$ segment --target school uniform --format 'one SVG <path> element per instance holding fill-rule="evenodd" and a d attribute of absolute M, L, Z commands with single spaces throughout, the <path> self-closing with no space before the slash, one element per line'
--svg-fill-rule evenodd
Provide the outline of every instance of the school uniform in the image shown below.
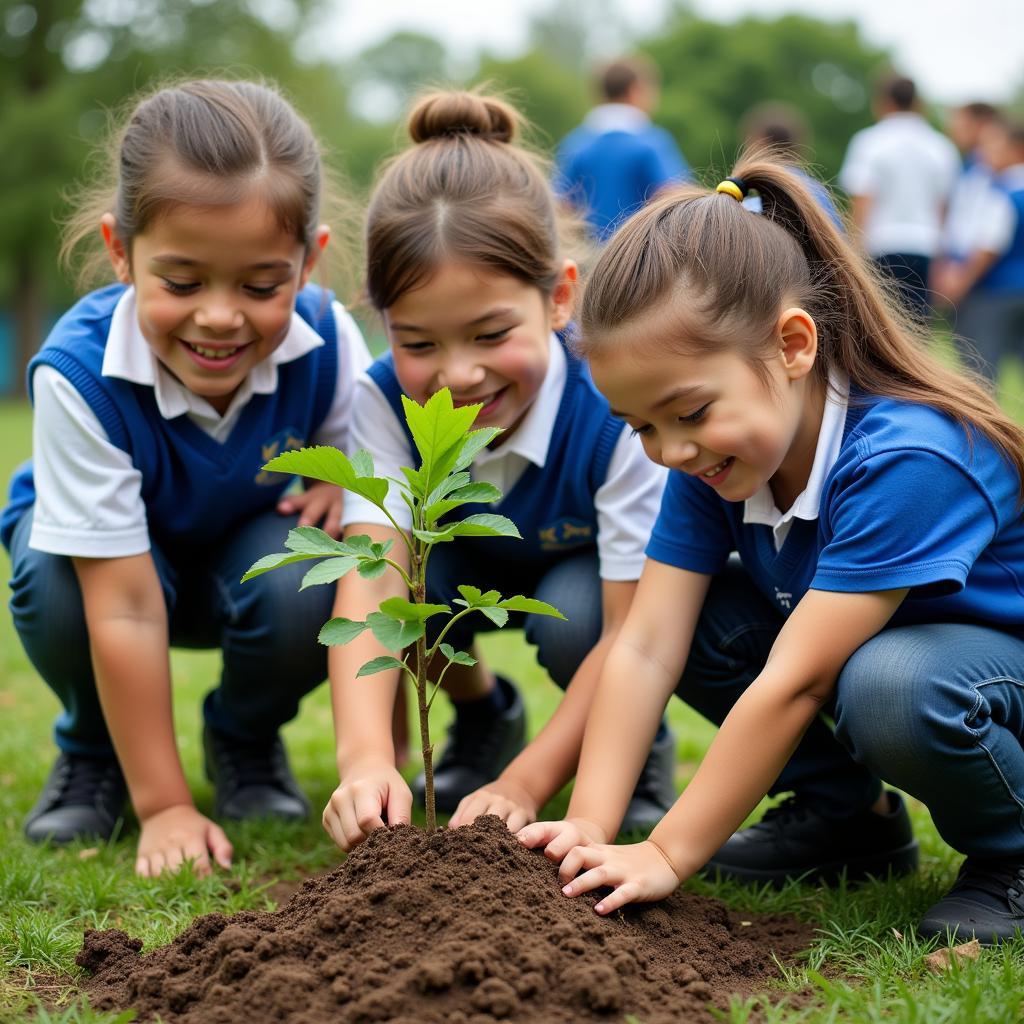
<path fill-rule="evenodd" d="M 677 694 L 712 720 L 720 723 L 748 684 L 760 673 L 778 631 L 808 589 L 854 593 L 909 588 L 909 592 L 887 627 L 857 650 L 841 672 L 827 712 L 835 719 L 835 733 L 816 718 L 771 791 L 790 791 L 834 819 L 862 811 L 877 799 L 882 778 L 925 802 L 941 835 L 952 847 L 978 857 L 1008 856 L 1024 851 L 1020 810 L 1024 793 L 1024 528 L 1019 505 L 1019 478 L 999 451 L 979 432 L 968 434 L 949 417 L 925 405 L 849 392 L 845 382 L 835 380 L 828 398 L 808 486 L 784 514 L 777 509 L 768 487 L 743 503 L 726 502 L 701 480 L 673 471 L 647 553 L 659 562 L 714 576 Z M 735 549 L 743 569 L 726 563 Z"/>
<path fill-rule="evenodd" d="M 65 706 L 55 730 L 58 747 L 70 753 L 107 757 L 113 751 L 97 697 L 80 593 L 70 558 L 118 558 L 151 552 L 167 602 L 171 645 L 223 648 L 224 661 L 220 684 L 205 700 L 205 720 L 213 729 L 241 740 L 267 738 L 296 713 L 299 699 L 326 676 L 326 661 L 314 637 L 330 610 L 332 596 L 297 594 L 299 576 L 283 571 L 240 585 L 241 573 L 261 556 L 278 549 L 297 517 L 278 516 L 274 507 L 292 479 L 263 471 L 262 464 L 280 452 L 316 443 L 347 444 L 353 380 L 370 361 L 356 324 L 327 291 L 309 285 L 300 293 L 288 332 L 280 346 L 250 373 L 221 417 L 206 400 L 185 388 L 156 358 L 138 327 L 134 289 L 115 284 L 86 296 L 62 317 L 29 367 L 29 390 L 34 403 L 34 460 L 15 474 L 0 536 L 11 552 L 13 620 L 31 661 Z"/>

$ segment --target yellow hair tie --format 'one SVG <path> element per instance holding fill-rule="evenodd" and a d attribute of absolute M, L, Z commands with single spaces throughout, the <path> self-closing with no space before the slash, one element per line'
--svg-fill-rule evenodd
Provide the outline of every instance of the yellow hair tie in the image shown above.
<path fill-rule="evenodd" d="M 733 179 L 725 179 L 717 185 L 716 192 L 727 194 L 739 202 L 742 202 L 745 193 Z"/>

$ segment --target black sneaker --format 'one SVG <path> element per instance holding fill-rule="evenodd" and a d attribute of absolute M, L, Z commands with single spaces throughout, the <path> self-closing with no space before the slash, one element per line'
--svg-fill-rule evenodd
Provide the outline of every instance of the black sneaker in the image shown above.
<path fill-rule="evenodd" d="M 676 738 L 666 726 L 665 734 L 655 742 L 641 772 L 619 831 L 652 830 L 672 806 L 676 798 L 674 779 L 676 760 Z"/>
<path fill-rule="evenodd" d="M 509 680 L 497 676 L 497 685 L 502 687 L 507 699 L 506 709 L 501 714 L 475 722 L 471 728 L 457 716 L 450 727 L 444 751 L 434 766 L 435 805 L 438 812 L 452 814 L 465 796 L 496 778 L 525 745 L 526 725 L 525 708 L 519 691 Z M 411 785 L 414 798 L 421 806 L 425 799 L 425 780 L 422 772 Z"/>
<path fill-rule="evenodd" d="M 990 946 L 1018 937 L 1024 929 L 1024 862 L 1020 859 L 985 859 L 968 857 L 962 865 L 956 881 L 949 893 L 928 910 L 918 926 L 918 934 L 925 939 L 939 937 L 945 941 L 978 939 L 981 945 Z"/>
<path fill-rule="evenodd" d="M 308 816 L 310 808 L 308 801 L 292 775 L 282 740 L 276 735 L 270 740 L 259 742 L 243 742 L 204 725 L 203 736 L 206 775 L 215 786 L 215 812 L 217 817 L 232 820 L 244 820 L 269 816 L 289 821 L 304 821 Z"/>
<path fill-rule="evenodd" d="M 25 820 L 24 831 L 29 841 L 40 842 L 47 840 L 60 845 L 82 838 L 109 840 L 122 818 L 127 795 L 126 785 L 116 757 L 95 757 L 61 752 L 49 775 L 41 795 Z"/>
<path fill-rule="evenodd" d="M 867 808 L 841 820 L 823 816 L 794 797 L 767 811 L 760 822 L 733 835 L 705 866 L 705 873 L 747 882 L 781 884 L 794 878 L 833 884 L 843 875 L 850 880 L 906 874 L 917 869 L 919 851 L 904 802 L 898 793 L 889 791 L 890 812 L 880 815 Z"/>

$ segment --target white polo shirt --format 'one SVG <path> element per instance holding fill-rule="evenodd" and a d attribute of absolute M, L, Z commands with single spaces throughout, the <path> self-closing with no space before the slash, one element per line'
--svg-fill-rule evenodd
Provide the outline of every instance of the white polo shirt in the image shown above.
<path fill-rule="evenodd" d="M 60 555 L 104 558 L 133 556 L 150 550 L 146 511 L 141 495 L 141 476 L 128 454 L 112 443 L 89 405 L 68 380 L 54 368 L 43 365 L 33 373 L 33 469 L 36 497 L 29 547 Z M 248 374 L 222 417 L 205 399 L 188 390 L 156 357 L 139 329 L 134 289 L 128 288 L 114 309 L 101 374 L 153 388 L 158 411 L 166 420 L 185 415 L 213 439 L 223 441 L 254 394 L 271 394 L 277 387 L 278 367 L 324 344 L 322 337 L 295 312 L 284 341 Z M 333 308 L 338 340 L 337 380 L 332 405 L 311 443 L 348 448 L 354 379 L 372 362 L 357 324 L 339 302 Z"/>
<path fill-rule="evenodd" d="M 644 562 L 644 551 L 660 506 L 668 471 L 645 458 L 640 440 L 624 425 L 610 460 L 606 479 L 594 496 L 598 525 L 597 546 L 602 580 L 629 581 L 638 579 Z M 567 359 L 558 338 L 552 333 L 549 345 L 550 365 L 536 397 L 515 432 L 497 448 L 482 450 L 469 468 L 474 480 L 492 483 L 506 495 L 530 464 L 545 466 L 553 427 L 567 378 Z M 357 380 L 353 403 L 351 437 L 353 450 L 366 449 L 374 458 L 375 475 L 401 478 L 400 466 L 409 465 L 412 454 L 407 435 L 383 392 L 366 373 Z M 347 495 L 343 511 L 343 524 L 391 525 L 384 513 L 357 495 Z M 396 488 L 392 487 L 385 502 L 389 510 L 403 530 L 411 527 L 411 515 Z"/>
<path fill-rule="evenodd" d="M 851 139 L 838 180 L 848 194 L 871 198 L 871 204 L 863 234 L 865 250 L 872 256 L 901 253 L 931 256 L 938 250 L 945 207 L 961 168 L 960 156 L 954 144 L 915 112 L 900 112 L 887 115 L 875 125 L 857 132 Z"/>

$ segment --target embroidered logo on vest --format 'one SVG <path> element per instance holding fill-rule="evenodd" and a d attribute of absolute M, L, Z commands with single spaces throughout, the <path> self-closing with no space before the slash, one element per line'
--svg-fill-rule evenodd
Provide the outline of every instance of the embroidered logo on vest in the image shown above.
<path fill-rule="evenodd" d="M 788 592 L 780 591 L 779 588 L 775 587 L 775 594 L 776 598 L 782 607 L 788 610 L 791 609 L 792 592 Z"/>
<path fill-rule="evenodd" d="M 594 532 L 592 524 L 580 520 L 568 518 L 562 518 L 552 524 L 539 528 L 538 533 L 541 549 L 547 551 L 563 550 L 569 548 L 591 544 L 594 540 Z"/>
<path fill-rule="evenodd" d="M 295 427 L 289 427 L 275 433 L 269 440 L 260 444 L 261 452 L 260 465 L 264 464 L 283 452 L 301 449 L 305 444 L 305 439 Z M 254 479 L 255 483 L 262 486 L 272 486 L 279 485 L 288 475 L 274 472 L 269 472 L 261 468 Z"/>

